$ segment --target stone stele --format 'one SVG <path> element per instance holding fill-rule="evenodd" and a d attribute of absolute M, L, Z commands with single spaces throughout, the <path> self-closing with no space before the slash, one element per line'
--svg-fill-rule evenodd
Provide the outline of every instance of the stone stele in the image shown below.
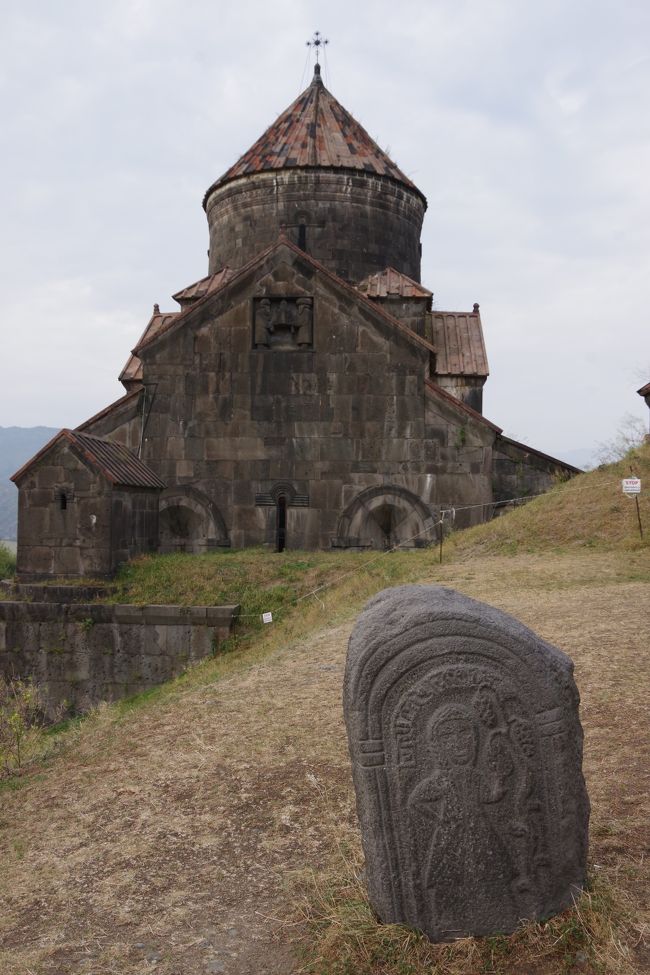
<path fill-rule="evenodd" d="M 589 807 L 581 766 L 583 736 L 578 714 L 579 699 L 570 659 L 512 617 L 451 590 L 435 586 L 404 586 L 382 591 L 367 604 L 350 637 L 344 688 L 344 705 L 371 903 L 382 921 L 408 924 L 424 932 L 432 941 L 512 932 L 523 919 L 544 919 L 572 905 L 585 882 Z"/>

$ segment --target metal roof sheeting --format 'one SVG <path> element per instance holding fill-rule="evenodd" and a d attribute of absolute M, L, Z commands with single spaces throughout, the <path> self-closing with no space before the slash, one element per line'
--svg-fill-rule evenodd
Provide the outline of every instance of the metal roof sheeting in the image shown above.
<path fill-rule="evenodd" d="M 63 430 L 62 435 L 81 451 L 86 459 L 100 470 L 108 480 L 117 485 L 163 489 L 165 485 L 159 477 L 124 445 L 87 434 L 83 434 L 76 431 Z"/>
<path fill-rule="evenodd" d="M 357 288 L 369 298 L 389 297 L 393 296 L 421 298 L 431 298 L 433 293 L 406 275 L 391 267 L 388 267 L 381 272 L 371 275 L 358 284 Z"/>
<path fill-rule="evenodd" d="M 172 296 L 175 301 L 182 305 L 196 300 L 219 289 L 223 285 L 232 278 L 235 272 L 229 266 L 223 266 L 219 271 L 207 276 L 177 292 Z"/>
<path fill-rule="evenodd" d="M 432 343 L 436 351 L 436 373 L 440 375 L 459 375 L 488 376 L 489 370 L 479 311 L 471 313 L 451 312 L 432 312 Z"/>
<path fill-rule="evenodd" d="M 320 75 L 320 68 L 316 64 L 313 82 L 277 119 L 239 160 L 209 188 L 204 197 L 204 208 L 211 191 L 236 178 L 266 171 L 311 167 L 320 167 L 357 170 L 390 178 L 414 190 L 421 196 L 421 192 L 374 141 L 366 131 L 323 85 Z"/>
<path fill-rule="evenodd" d="M 113 484 L 122 486 L 164 489 L 166 485 L 156 474 L 124 445 L 74 430 L 63 429 L 18 471 L 12 476 L 11 480 L 17 481 L 63 439 L 67 441 L 81 456 L 87 462 L 97 469 L 109 481 Z"/>

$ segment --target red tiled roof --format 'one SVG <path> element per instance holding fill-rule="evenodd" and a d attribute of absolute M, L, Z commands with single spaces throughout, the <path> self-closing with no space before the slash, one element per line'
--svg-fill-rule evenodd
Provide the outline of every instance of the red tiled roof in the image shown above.
<path fill-rule="evenodd" d="M 217 290 L 231 278 L 235 272 L 229 266 L 225 266 L 213 274 L 207 276 L 172 295 L 173 299 L 182 305 L 198 299 Z"/>
<path fill-rule="evenodd" d="M 102 473 L 107 480 L 116 485 L 162 489 L 166 486 L 152 470 L 123 445 L 90 435 L 67 429 L 63 429 L 14 475 L 10 479 L 17 481 L 61 439 L 65 439 L 82 454 L 85 460 L 89 462 Z"/>
<path fill-rule="evenodd" d="M 433 293 L 406 275 L 391 267 L 388 267 L 381 272 L 369 276 L 357 285 L 358 289 L 370 298 L 396 296 L 405 297 L 430 298 Z"/>
<path fill-rule="evenodd" d="M 260 172 L 298 168 L 330 168 L 362 171 L 387 177 L 408 187 L 424 198 L 420 191 L 374 141 L 366 131 L 323 85 L 320 75 L 320 67 L 316 64 L 313 82 L 277 119 L 239 160 L 207 190 L 203 201 L 204 207 L 211 192 L 216 188 L 236 178 Z"/>
<path fill-rule="evenodd" d="M 473 313 L 435 311 L 432 315 L 432 340 L 436 353 L 436 373 L 440 375 L 465 375 L 488 376 L 489 370 L 478 307 Z"/>
<path fill-rule="evenodd" d="M 136 347 L 141 345 L 147 339 L 152 338 L 167 327 L 170 323 L 180 312 L 160 313 L 157 305 L 155 305 L 153 314 L 139 340 Z M 139 358 L 135 355 L 131 354 L 117 379 L 128 389 L 128 385 L 137 382 L 141 382 L 143 377 L 142 370 L 142 364 Z"/>

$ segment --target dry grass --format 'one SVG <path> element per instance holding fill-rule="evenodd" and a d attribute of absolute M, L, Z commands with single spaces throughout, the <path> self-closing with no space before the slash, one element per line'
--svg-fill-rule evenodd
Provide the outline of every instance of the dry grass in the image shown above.
<path fill-rule="evenodd" d="M 345 596 L 331 594 L 227 657 L 202 664 L 186 678 L 137 706 L 104 708 L 68 733 L 63 747 L 16 791 L 4 791 L 0 823 L 4 869 L 0 877 L 0 970 L 3 974 L 134 973 L 154 971 L 168 975 L 198 975 L 221 963 L 225 973 L 287 973 L 300 967 L 330 975 L 347 970 L 359 975 L 437 971 L 421 959 L 434 951 L 438 972 L 543 975 L 572 971 L 628 975 L 648 969 L 640 940 L 648 885 L 644 856 L 649 818 L 646 759 L 640 745 L 650 739 L 646 706 L 648 663 L 644 625 L 649 567 L 623 554 L 582 552 L 560 556 L 501 557 L 431 569 L 429 576 L 509 611 L 569 652 L 575 661 L 586 734 L 585 770 L 593 806 L 592 872 L 596 885 L 589 900 L 545 929 L 532 926 L 509 938 L 470 941 L 434 949 L 405 929 L 376 925 L 355 881 L 359 852 L 340 691 L 350 616 L 373 581 L 347 580 Z M 312 868 L 320 891 L 298 917 L 292 905 L 305 889 L 305 866 Z M 294 947 L 307 937 L 310 957 L 294 962 Z"/>
<path fill-rule="evenodd" d="M 485 526 L 481 526 L 459 534 L 452 542 L 454 557 L 473 557 L 486 554 L 514 554 L 568 548 L 647 550 L 650 545 L 650 491 L 646 488 L 650 481 L 650 444 L 645 444 L 627 455 L 625 459 L 578 476 L 570 481 L 558 484 L 550 493 L 534 500 Z M 645 488 L 639 500 L 644 539 L 640 539 L 635 501 L 622 493 L 621 478 L 639 475 Z"/>
<path fill-rule="evenodd" d="M 634 548 L 633 532 L 606 546 L 558 549 L 559 518 L 548 517 L 540 553 L 476 557 L 485 541 L 480 531 L 457 547 L 457 561 L 437 567 L 434 552 L 390 556 L 292 608 L 293 595 L 278 625 L 245 635 L 229 655 L 202 663 L 183 678 L 134 702 L 103 708 L 48 741 L 46 757 L 0 791 L 0 972 L 4 975 L 140 974 L 199 975 L 222 970 L 225 975 L 284 975 L 301 970 L 328 975 L 462 975 L 569 975 L 639 975 L 650 970 L 650 954 L 644 945 L 650 884 L 646 862 L 650 808 L 648 782 L 648 587 L 650 568 L 647 549 Z M 529 925 L 511 937 L 471 940 L 434 948 L 404 927 L 377 925 L 359 883 L 360 851 L 340 697 L 346 643 L 354 614 L 372 591 L 414 578 L 441 582 L 512 613 L 573 656 L 582 697 L 586 777 L 592 804 L 591 889 L 575 909 L 544 925 Z M 481 529 L 488 538 L 504 521 Z M 563 490 L 581 490 L 579 478 Z"/>

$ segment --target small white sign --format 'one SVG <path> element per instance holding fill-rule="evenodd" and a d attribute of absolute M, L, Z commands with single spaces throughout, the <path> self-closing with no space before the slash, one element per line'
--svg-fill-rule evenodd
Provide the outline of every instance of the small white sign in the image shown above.
<path fill-rule="evenodd" d="M 270 612 L 266 612 L 262 614 L 262 620 L 264 624 L 268 624 L 272 623 L 273 619 L 272 613 Z"/>
<path fill-rule="evenodd" d="M 638 478 L 626 478 L 622 480 L 622 489 L 624 494 L 640 494 L 641 490 L 641 480 Z"/>

